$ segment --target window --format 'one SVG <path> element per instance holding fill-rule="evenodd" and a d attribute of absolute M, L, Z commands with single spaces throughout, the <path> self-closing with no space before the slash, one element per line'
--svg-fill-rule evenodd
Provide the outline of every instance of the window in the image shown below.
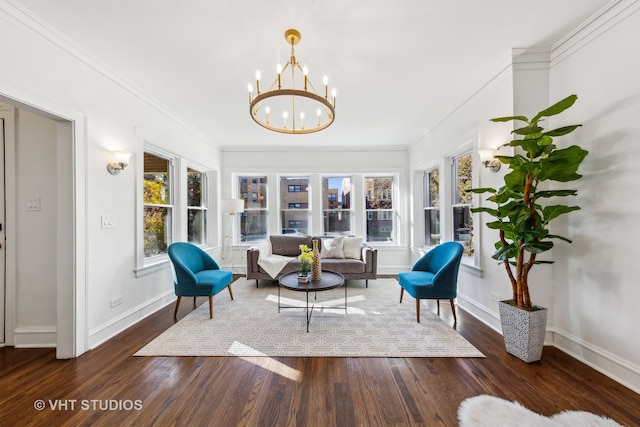
<path fill-rule="evenodd" d="M 208 242 L 206 240 L 207 232 L 207 187 L 206 174 L 188 167 L 187 172 L 187 232 L 188 242 L 198 245 L 204 245 Z"/>
<path fill-rule="evenodd" d="M 461 243 L 464 247 L 464 251 L 465 255 L 469 256 L 473 255 L 473 245 L 472 232 L 473 228 L 471 212 L 472 198 L 472 193 L 465 191 L 472 188 L 472 153 L 467 153 L 453 159 L 452 176 L 453 185 L 452 204 L 452 212 L 453 240 Z"/>
<path fill-rule="evenodd" d="M 280 177 L 280 199 L 282 234 L 309 234 L 309 219 L 310 215 L 309 206 L 309 177 Z"/>
<path fill-rule="evenodd" d="M 441 242 L 440 229 L 440 208 L 439 192 L 440 184 L 439 169 L 436 168 L 424 173 L 424 181 L 423 185 L 424 191 L 424 242 L 425 246 L 433 246 L 437 245 Z"/>
<path fill-rule="evenodd" d="M 322 182 L 323 218 L 323 232 L 325 236 L 336 235 L 349 235 L 353 234 L 353 220 L 351 200 L 352 190 L 352 182 L 351 177 L 325 177 Z"/>
<path fill-rule="evenodd" d="M 394 178 L 387 176 L 385 177 L 365 177 L 364 181 L 365 195 L 366 223 L 367 241 L 372 242 L 394 242 L 394 221 L 393 198 Z"/>
<path fill-rule="evenodd" d="M 143 220 L 144 254 L 145 258 L 161 255 L 166 253 L 168 246 L 172 243 L 173 225 L 173 188 L 172 159 L 151 153 L 145 151 L 144 157 L 143 192 Z"/>
<path fill-rule="evenodd" d="M 266 239 L 268 234 L 268 215 L 267 192 L 267 177 L 262 176 L 258 177 L 239 177 L 239 195 L 245 202 L 245 210 L 241 216 L 240 227 L 241 241 L 253 241 Z M 251 199 L 248 198 L 251 194 Z"/>

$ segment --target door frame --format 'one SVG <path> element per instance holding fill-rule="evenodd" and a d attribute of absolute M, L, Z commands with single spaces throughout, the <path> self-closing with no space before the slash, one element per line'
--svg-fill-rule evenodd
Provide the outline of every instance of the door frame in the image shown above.
<path fill-rule="evenodd" d="M 58 273 L 56 279 L 56 357 L 60 359 L 75 358 L 88 350 L 87 279 L 87 211 L 88 207 L 87 186 L 87 117 L 41 99 L 33 99 L 33 94 L 10 94 L 0 84 L 0 100 L 20 109 L 27 110 L 58 122 L 58 151 L 57 161 L 59 168 L 58 184 L 69 190 L 63 193 L 58 213 L 58 229 L 67 235 L 60 234 L 57 240 L 57 258 Z M 16 224 L 17 220 L 16 193 L 16 143 L 14 118 L 11 138 L 5 137 L 5 180 L 6 186 L 5 199 L 6 220 L 6 296 L 5 339 L 6 345 L 14 345 L 15 313 Z"/>

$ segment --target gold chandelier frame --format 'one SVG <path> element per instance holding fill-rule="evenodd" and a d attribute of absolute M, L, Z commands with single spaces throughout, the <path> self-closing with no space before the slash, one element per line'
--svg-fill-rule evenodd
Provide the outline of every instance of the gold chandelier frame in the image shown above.
<path fill-rule="evenodd" d="M 324 96 L 318 94 L 315 88 L 309 79 L 306 67 L 302 68 L 295 56 L 294 46 L 298 44 L 301 38 L 300 32 L 294 29 L 288 29 L 285 33 L 285 38 L 291 47 L 291 55 L 289 60 L 282 69 L 278 66 L 278 74 L 272 85 L 264 92 L 260 92 L 260 82 L 261 76 L 259 70 L 256 74 L 256 96 L 254 96 L 253 89 L 249 84 L 250 102 L 250 114 L 253 120 L 261 126 L 272 131 L 289 134 L 305 134 L 317 132 L 326 128 L 332 124 L 335 118 L 335 105 L 336 93 L 334 88 L 332 92 L 332 101 L 329 100 L 328 83 L 327 76 L 323 78 L 324 88 Z M 270 110 L 266 104 L 268 99 L 289 97 L 291 105 L 291 127 L 287 127 L 288 112 L 283 112 L 283 127 L 275 126 L 271 121 Z M 305 128 L 304 121 L 304 111 L 299 115 L 300 121 L 297 121 L 296 108 L 302 99 L 307 99 L 316 103 L 317 120 L 314 121 L 315 126 Z M 291 70 L 291 88 L 282 88 L 282 76 L 287 70 Z M 296 70 L 303 74 L 303 83 L 300 89 L 295 87 L 295 76 Z"/>

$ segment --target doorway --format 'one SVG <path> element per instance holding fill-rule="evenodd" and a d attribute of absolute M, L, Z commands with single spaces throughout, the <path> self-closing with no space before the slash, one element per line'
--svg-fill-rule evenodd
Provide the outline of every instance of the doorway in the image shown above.
<path fill-rule="evenodd" d="M 85 139 L 86 117 L 51 113 L 55 108 L 40 109 L 33 107 L 34 103 L 25 103 L 0 95 L 0 118 L 4 149 L 0 151 L 0 177 L 4 182 L 0 184 L 0 245 L 0 311 L 0 326 L 3 345 L 21 347 L 56 346 L 56 358 L 70 358 L 79 356 L 87 350 L 86 279 L 86 202 L 85 198 L 86 178 Z M 39 141 L 40 134 L 33 135 L 30 148 L 25 148 L 28 133 L 35 132 L 26 122 L 25 117 L 48 122 L 48 157 L 44 160 L 52 172 L 48 176 L 54 181 L 55 195 L 50 196 L 48 189 L 34 181 L 33 165 L 29 164 L 34 153 L 43 161 L 42 154 L 33 141 Z M 48 236 L 48 251 L 44 256 L 34 257 L 25 249 L 34 233 L 28 221 L 36 220 L 41 217 L 40 223 Z M 25 272 L 32 273 L 33 265 L 48 261 L 51 274 L 42 282 L 49 295 L 49 302 L 43 303 L 45 295 L 33 293 L 33 281 L 25 279 Z M 32 316 L 40 316 L 42 312 L 34 311 L 33 305 L 42 306 L 49 315 L 45 326 L 29 324 Z M 32 186 L 25 189 L 24 182 L 30 180 Z M 38 242 L 31 247 L 36 248 L 43 242 Z"/>

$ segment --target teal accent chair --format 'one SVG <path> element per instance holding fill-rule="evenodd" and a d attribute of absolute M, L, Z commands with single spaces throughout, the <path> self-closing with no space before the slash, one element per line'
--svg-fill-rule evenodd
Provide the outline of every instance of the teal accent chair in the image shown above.
<path fill-rule="evenodd" d="M 209 310 L 210 318 L 213 318 L 213 296 L 227 287 L 232 301 L 233 299 L 231 285 L 233 278 L 232 271 L 222 270 L 213 258 L 200 248 L 190 243 L 182 242 L 177 242 L 170 245 L 168 249 L 168 255 L 171 261 L 175 293 L 177 297 L 174 315 L 176 320 L 181 297 L 194 297 L 194 309 L 197 296 L 209 296 Z"/>
<path fill-rule="evenodd" d="M 457 276 L 463 252 L 463 246 L 457 242 L 445 242 L 430 250 L 417 261 L 409 272 L 402 272 L 398 275 L 401 288 L 400 299 L 401 304 L 405 289 L 416 301 L 417 322 L 420 323 L 420 299 L 437 299 L 437 314 L 440 314 L 439 299 L 449 299 L 454 317 L 454 327 L 457 322 L 454 300 L 457 295 Z"/>

